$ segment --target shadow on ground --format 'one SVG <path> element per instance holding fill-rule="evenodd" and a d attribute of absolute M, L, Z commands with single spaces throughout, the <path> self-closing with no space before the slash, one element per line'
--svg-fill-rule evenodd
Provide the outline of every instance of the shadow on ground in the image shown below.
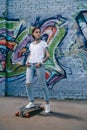
<path fill-rule="evenodd" d="M 39 113 L 39 116 L 51 116 L 65 119 L 72 119 L 79 120 L 83 121 L 84 119 L 80 117 L 75 116 L 67 114 L 55 112 L 51 111 L 50 113 L 43 113 L 45 112 Z"/>

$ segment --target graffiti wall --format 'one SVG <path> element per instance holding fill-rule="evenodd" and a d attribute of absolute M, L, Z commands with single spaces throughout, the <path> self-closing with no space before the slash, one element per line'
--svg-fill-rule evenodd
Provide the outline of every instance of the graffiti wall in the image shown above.
<path fill-rule="evenodd" d="M 72 19 L 61 13 L 58 13 L 50 15 L 46 18 L 45 16 L 42 20 L 40 16 L 35 17 L 35 20 L 29 22 L 29 24 L 27 27 L 27 21 L 23 18 L 9 18 L 13 16 L 11 15 L 9 9 L 7 17 L 5 15 L 0 17 L 0 82 L 1 86 L 0 91 L 0 96 L 2 91 L 4 94 L 2 95 L 10 96 L 26 96 L 25 80 L 26 74 L 26 67 L 25 65 L 27 57 L 29 53 L 29 46 L 33 40 L 33 38 L 31 34 L 32 30 L 32 28 L 36 26 L 40 27 L 41 31 L 41 38 L 47 42 L 48 46 L 48 50 L 50 54 L 50 59 L 44 63 L 45 68 L 46 72 L 46 82 L 50 92 L 50 97 L 59 99 L 76 98 L 78 99 L 87 98 L 87 80 L 86 82 L 87 74 L 87 57 L 86 59 L 87 51 L 87 9 L 86 11 L 87 6 L 83 5 L 81 6 L 78 2 L 77 6 L 78 8 L 82 8 L 77 12 L 79 13 L 75 12 L 74 13 L 71 17 L 73 18 Z M 33 90 L 35 94 L 35 97 L 43 97 L 43 94 L 39 85 L 38 86 L 37 75 L 35 75 L 34 81 L 34 85 Z M 8 2 L 9 7 L 11 8 L 9 4 L 10 0 Z M 33 15 L 33 10 L 32 13 Z"/>

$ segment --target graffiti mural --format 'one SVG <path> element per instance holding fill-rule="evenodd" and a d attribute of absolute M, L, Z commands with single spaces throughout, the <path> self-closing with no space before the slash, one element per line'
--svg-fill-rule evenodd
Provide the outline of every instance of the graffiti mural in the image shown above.
<path fill-rule="evenodd" d="M 81 39 L 80 39 L 82 43 L 78 49 L 79 49 L 79 56 L 81 57 L 83 64 L 84 69 L 87 70 L 87 62 L 86 58 L 87 54 L 87 10 L 83 10 L 85 11 L 80 11 L 80 12 L 76 18 L 76 23 L 77 21 L 78 26 L 83 37 L 82 41 Z M 85 61 L 84 59 L 85 57 Z"/>
<path fill-rule="evenodd" d="M 76 22 L 74 25 L 75 30 L 74 31 L 70 38 L 71 45 L 70 45 L 69 49 L 69 53 L 72 57 L 73 54 L 75 60 L 76 59 L 78 58 L 78 61 L 80 65 L 80 70 L 82 74 L 86 74 L 87 72 L 87 57 L 86 59 L 87 53 L 87 10 L 83 10 L 82 12 L 81 10 L 75 18 Z"/>
<path fill-rule="evenodd" d="M 76 18 L 77 23 L 80 29 L 82 34 L 83 34 L 85 41 L 85 42 L 87 42 L 87 16 L 87 11 L 85 10 L 83 11 L 81 11 Z M 86 46 L 87 43 L 85 44 L 85 47 L 87 47 L 87 44 Z"/>
<path fill-rule="evenodd" d="M 62 15 L 56 15 L 58 16 L 48 18 L 41 21 L 39 16 L 33 24 L 32 22 L 30 27 L 25 27 L 25 21 L 21 21 L 17 19 L 9 20 L 2 18 L 0 18 L 0 83 L 6 81 L 8 86 L 9 83 L 19 82 L 19 84 L 25 82 L 26 68 L 25 64 L 27 57 L 29 53 L 29 46 L 30 44 L 33 40 L 31 33 L 33 27 L 37 26 L 41 28 L 41 35 L 42 39 L 46 41 L 48 44 L 48 50 L 51 56 L 49 60 L 45 63 L 44 63 L 46 70 L 46 80 L 48 88 L 53 89 L 56 83 L 57 83 L 61 80 L 67 77 L 67 75 L 73 75 L 74 71 L 73 73 L 71 66 L 68 65 L 72 63 L 72 61 L 68 60 L 67 61 L 68 57 L 69 57 L 75 60 L 78 58 L 78 63 L 81 67 L 80 70 L 82 75 L 82 71 L 84 75 L 86 72 L 87 74 L 87 57 L 86 59 L 87 53 L 87 13 L 86 9 L 85 11 L 80 11 L 76 18 L 75 17 L 76 23 L 74 23 L 73 31 L 69 29 L 69 21 L 68 19 L 61 16 Z M 66 43 L 66 50 L 63 50 L 63 45 L 65 45 Z M 63 62 L 66 58 L 67 63 Z M 36 76 L 34 82 L 36 82 L 37 78 Z M 66 42 L 70 40 L 70 42 Z M 69 34 L 70 31 L 70 36 Z M 66 39 L 68 38 L 69 40 Z M 77 65 L 77 60 L 76 63 Z"/>
<path fill-rule="evenodd" d="M 57 81 L 58 82 L 61 79 L 66 78 L 66 73 L 61 64 L 59 63 L 58 58 L 59 48 L 58 48 L 61 44 L 63 40 L 67 33 L 68 29 L 67 22 L 68 20 L 60 15 L 57 15 L 57 16 L 46 19 L 42 21 L 41 22 L 39 16 L 34 23 L 31 23 L 31 26 L 28 28 L 27 29 L 24 25 L 24 21 L 16 20 L 8 20 L 1 18 L 0 19 L 0 82 L 2 82 L 6 79 L 7 82 L 11 82 L 16 81 L 20 79 L 22 83 L 24 80 L 25 82 L 25 73 L 26 69 L 25 64 L 27 57 L 29 53 L 29 46 L 30 44 L 33 40 L 33 38 L 31 34 L 31 31 L 34 26 L 37 26 L 41 28 L 41 35 L 43 40 L 47 41 L 48 45 L 48 47 L 51 58 L 44 64 L 46 69 L 46 75 L 47 83 L 48 87 L 50 85 L 53 87 Z"/>

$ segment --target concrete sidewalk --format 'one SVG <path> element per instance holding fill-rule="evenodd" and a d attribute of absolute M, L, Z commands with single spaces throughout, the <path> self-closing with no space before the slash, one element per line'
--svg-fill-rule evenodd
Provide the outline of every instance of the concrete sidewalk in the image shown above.
<path fill-rule="evenodd" d="M 49 115 L 45 115 L 44 112 L 41 113 L 30 118 L 25 118 L 17 117 L 15 116 L 15 112 L 22 106 L 27 104 L 28 103 L 26 98 L 22 98 L 4 97 L 0 97 L 0 130 L 87 130 L 87 101 L 67 101 L 51 100 L 51 113 Z M 42 99 L 40 100 L 36 99 L 36 102 L 42 102 L 43 106 L 44 104 L 44 103 Z"/>

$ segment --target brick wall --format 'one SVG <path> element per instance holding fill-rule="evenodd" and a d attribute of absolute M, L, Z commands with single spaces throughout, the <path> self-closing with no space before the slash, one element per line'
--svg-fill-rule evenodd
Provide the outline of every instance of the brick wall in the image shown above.
<path fill-rule="evenodd" d="M 62 72 L 59 73 L 59 77 L 57 77 L 55 84 L 51 84 L 48 82 L 49 83 L 48 88 L 49 86 L 50 96 L 51 98 L 64 99 L 69 99 L 67 98 L 76 99 L 87 99 L 87 69 L 86 64 L 87 66 L 87 60 L 86 56 L 87 54 L 86 47 L 87 39 L 84 38 L 84 34 L 81 32 L 81 28 L 78 24 L 75 18 L 77 17 L 80 12 L 86 10 L 86 21 L 87 19 L 87 1 L 85 0 L 57 0 L 44 0 L 46 1 L 40 0 L 8 0 L 7 3 L 7 7 L 8 13 L 6 17 L 7 17 L 9 21 L 14 21 L 18 19 L 21 24 L 21 21 L 25 21 L 24 25 L 23 26 L 27 28 L 29 28 L 33 25 L 34 27 L 35 25 L 42 26 L 44 22 L 46 24 L 47 21 L 48 22 L 50 27 L 50 20 L 53 20 L 58 22 L 58 17 L 60 17 L 62 22 L 59 26 L 61 30 L 62 26 L 64 27 L 65 31 L 65 36 L 61 38 L 60 45 L 57 41 L 56 43 L 56 47 L 54 51 L 57 54 L 55 55 L 56 62 L 53 63 L 59 65 L 57 69 L 60 67 L 61 70 L 62 68 Z M 0 91 L 0 95 L 5 95 L 16 96 L 26 96 L 25 83 L 25 71 L 20 71 L 23 72 L 18 75 L 22 78 L 20 78 L 17 80 L 11 79 L 11 76 L 8 77 L 6 81 L 6 85 L 4 84 L 4 80 L 2 83 L 1 81 Z M 43 97 L 43 95 L 37 83 L 33 89 L 35 94 L 35 97 Z M 2 0 L 0 0 L 0 16 L 1 18 L 4 11 L 5 13 L 6 7 L 6 1 Z M 56 41 L 54 35 L 51 40 L 50 42 Z M 55 74 L 53 78 L 52 80 L 54 80 L 55 76 Z M 14 75 L 14 77 L 17 76 L 17 75 Z M 65 22 L 65 26 L 64 24 L 63 22 Z M 54 70 L 51 71 L 54 72 Z M 22 74 L 23 76 L 20 75 Z M 3 90 L 3 94 L 2 93 Z"/>

